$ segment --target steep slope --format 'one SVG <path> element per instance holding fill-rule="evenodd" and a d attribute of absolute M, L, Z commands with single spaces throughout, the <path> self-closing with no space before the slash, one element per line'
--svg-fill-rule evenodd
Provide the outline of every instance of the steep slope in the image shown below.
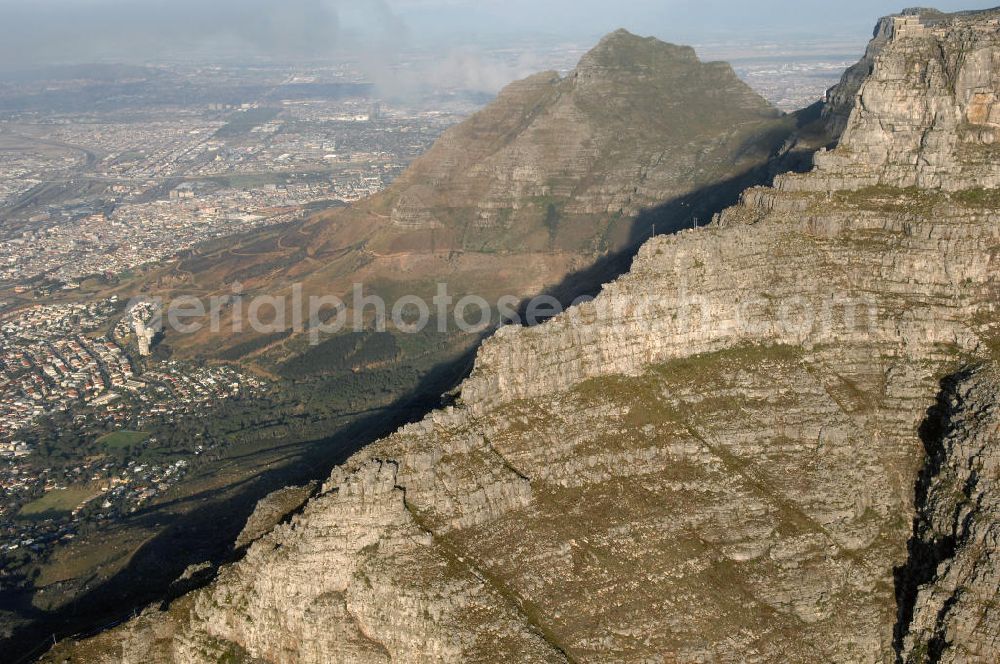
<path fill-rule="evenodd" d="M 247 294 L 287 295 L 293 283 L 302 283 L 304 295 L 346 295 L 357 282 L 388 297 L 400 289 L 419 296 L 433 295 L 435 282 L 447 281 L 455 295 L 474 293 L 493 301 L 501 295 L 528 297 L 561 284 L 568 277 L 620 252 L 630 253 L 658 227 L 661 232 L 692 225 L 692 216 L 706 222 L 721 205 L 732 203 L 745 186 L 766 181 L 775 158 L 795 130 L 795 117 L 784 116 L 737 78 L 727 63 L 700 63 L 693 50 L 619 31 L 606 37 L 564 78 L 551 71 L 508 86 L 492 104 L 449 132 L 385 192 L 352 208 L 318 216 L 287 228 L 269 229 L 198 251 L 184 260 L 162 267 L 124 290 L 140 288 L 150 293 L 196 295 L 229 294 L 232 282 L 239 282 Z M 168 344 L 182 351 L 225 355 L 228 339 L 207 332 L 203 335 L 168 335 Z M 574 292 L 601 284 L 591 276 L 571 281 L 564 290 Z M 602 276 L 624 269 L 616 264 Z"/>
<path fill-rule="evenodd" d="M 837 188 L 854 189 L 868 186 L 925 187 L 950 191 L 1000 186 L 1000 133 L 1000 101 L 997 97 L 998 79 L 995 45 L 998 26 L 995 18 L 952 18 L 931 11 L 924 19 L 912 9 L 888 25 L 882 24 L 865 60 L 875 59 L 877 65 L 861 87 L 848 125 L 835 152 L 817 155 L 817 164 L 825 172 L 838 174 Z M 813 190 L 826 184 L 788 177 L 781 188 L 788 191 Z M 905 48 L 886 49 L 881 43 L 887 38 L 907 43 Z M 962 45 L 948 52 L 938 49 L 942 38 Z"/>
<path fill-rule="evenodd" d="M 895 17 L 886 17 L 879 21 L 863 58 L 857 63 L 848 69 L 842 77 L 840 83 L 829 91 L 822 109 L 822 118 L 829 125 L 832 135 L 840 137 L 846 128 L 855 105 L 856 98 L 861 86 L 872 73 L 876 58 L 887 44 L 891 41 L 895 24 Z"/>
<path fill-rule="evenodd" d="M 1000 203 L 993 181 L 993 99 L 1000 91 L 1000 12 L 887 18 L 841 142 L 810 174 L 780 177 L 772 189 L 755 188 L 706 228 L 647 241 L 628 275 L 607 286 L 599 298 L 535 329 L 506 327 L 484 345 L 456 407 L 440 411 L 357 454 L 337 470 L 300 516 L 257 541 L 242 562 L 223 568 L 212 586 L 94 639 L 59 646 L 50 661 L 445 661 L 915 662 L 992 662 L 1000 628 L 996 617 L 995 370 L 939 382 L 965 363 L 992 363 L 998 347 Z"/>

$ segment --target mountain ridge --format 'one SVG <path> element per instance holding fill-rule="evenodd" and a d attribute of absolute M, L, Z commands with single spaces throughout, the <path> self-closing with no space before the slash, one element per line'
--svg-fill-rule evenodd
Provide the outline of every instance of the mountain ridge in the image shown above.
<path fill-rule="evenodd" d="M 990 661 L 1000 637 L 995 604 L 996 555 L 987 543 L 999 521 L 992 494 L 997 464 L 995 375 L 1000 212 L 991 166 L 978 152 L 993 145 L 993 105 L 979 96 L 1000 92 L 1000 37 L 988 14 L 935 16 L 931 26 L 902 14 L 881 25 L 840 142 L 807 174 L 778 176 L 773 188 L 752 188 L 707 227 L 647 240 L 628 274 L 607 285 L 598 298 L 536 328 L 505 327 L 484 344 L 455 404 L 361 451 L 337 469 L 300 514 L 251 545 L 245 560 L 222 568 L 214 584 L 94 640 L 63 644 L 49 655 L 50 661 L 253 661 L 293 662 L 352 661 L 646 661 L 667 655 L 678 661 L 969 663 Z M 955 510 L 972 514 L 967 533 L 956 533 Z M 846 74 L 839 91 L 851 90 L 865 65 Z M 970 84 L 950 88 L 943 71 Z M 969 482 L 969 467 L 985 473 L 981 482 Z M 984 366 L 971 380 L 963 365 Z M 980 120 L 971 131 L 954 118 Z M 949 536 L 954 550 L 935 546 Z"/>

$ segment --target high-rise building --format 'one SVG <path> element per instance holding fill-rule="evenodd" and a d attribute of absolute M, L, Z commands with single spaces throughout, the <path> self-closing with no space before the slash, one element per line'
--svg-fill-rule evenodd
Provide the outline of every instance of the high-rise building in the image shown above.
<path fill-rule="evenodd" d="M 146 326 L 144 322 L 136 319 L 134 327 L 137 339 L 138 347 L 140 356 L 147 357 L 151 355 L 152 342 L 156 332 L 153 328 Z"/>

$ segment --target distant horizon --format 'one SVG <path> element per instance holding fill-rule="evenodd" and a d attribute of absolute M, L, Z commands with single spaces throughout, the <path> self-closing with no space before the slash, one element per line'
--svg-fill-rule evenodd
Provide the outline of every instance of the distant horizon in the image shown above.
<path fill-rule="evenodd" d="M 603 0 L 577 0 L 571 20 L 558 20 L 559 15 L 570 16 L 566 0 L 556 0 L 538 8 L 524 0 L 355 0 L 291 0 L 279 5 L 271 0 L 243 0 L 238 7 L 221 0 L 205 7 L 193 0 L 139 0 L 130 5 L 121 0 L 89 0 L 85 8 L 73 0 L 40 0 L 27 8 L 22 0 L 0 0 L 0 59 L 0 81 L 45 80 L 53 68 L 95 65 L 166 67 L 267 67 L 320 71 L 344 67 L 345 80 L 371 82 L 380 97 L 414 100 L 428 90 L 454 90 L 493 96 L 510 83 L 544 70 L 571 71 L 580 57 L 606 35 L 618 29 L 694 48 L 702 60 L 729 62 L 741 78 L 784 112 L 806 108 L 862 56 L 879 17 L 902 11 L 908 3 L 846 0 L 836 7 L 812 7 L 803 13 L 788 10 L 792 0 L 764 0 L 736 6 L 728 0 L 624 0 L 611 6 Z M 798 82 L 793 92 L 781 70 L 812 68 L 812 83 Z M 938 2 L 941 11 L 990 9 L 996 0 L 976 3 Z"/>
<path fill-rule="evenodd" d="M 348 52 L 383 63 L 408 50 L 426 51 L 487 48 L 526 43 L 557 45 L 562 41 L 593 42 L 619 27 L 674 43 L 695 45 L 717 41 L 833 38 L 864 44 L 879 17 L 903 10 L 910 2 L 844 0 L 836 5 L 806 6 L 792 0 L 765 0 L 737 3 L 727 0 L 627 0 L 611 3 L 604 0 L 556 0 L 542 4 L 525 0 L 345 0 L 222 0 L 208 4 L 192 0 L 87 0 L 0 0 L 0 70 L 23 70 L 45 65 L 106 63 L 137 64 L 219 58 L 286 63 L 325 60 Z M 941 11 L 980 10 L 995 7 L 996 0 L 969 2 L 950 0 L 935 3 Z"/>

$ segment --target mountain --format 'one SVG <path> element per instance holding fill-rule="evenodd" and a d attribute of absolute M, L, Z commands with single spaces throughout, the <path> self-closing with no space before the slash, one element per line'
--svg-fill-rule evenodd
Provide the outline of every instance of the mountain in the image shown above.
<path fill-rule="evenodd" d="M 667 200 L 740 175 L 760 164 L 759 159 L 784 142 L 783 127 L 772 122 L 781 115 L 736 77 L 727 63 L 700 63 L 693 49 L 640 38 L 621 30 L 603 39 L 565 80 L 550 71 L 510 86 L 495 104 L 449 134 L 415 165 L 386 197 L 394 227 L 421 230 L 440 228 L 462 236 L 452 241 L 464 248 L 481 246 L 514 252 L 558 250 L 583 253 L 620 248 L 634 241 L 633 218 Z M 558 223 L 545 222 L 552 204 L 558 211 Z M 771 142 L 751 140 L 772 131 Z"/>
<path fill-rule="evenodd" d="M 707 227 L 649 239 L 627 274 L 606 286 L 598 298 L 536 328 L 505 327 L 484 344 L 455 404 L 362 450 L 337 469 L 303 509 L 252 544 L 241 561 L 222 567 L 210 585 L 94 638 L 59 644 L 46 661 L 128 662 L 655 661 L 966 663 L 995 661 L 1000 632 L 997 602 L 1000 453 L 998 411 L 1000 198 L 995 187 L 1000 77 L 1000 11 L 943 15 L 913 11 L 883 20 L 867 65 L 849 72 L 829 100 L 854 99 L 838 146 L 818 156 L 812 172 L 777 176 L 773 187 L 753 187 Z M 448 220 L 407 211 L 406 222 L 420 227 Z"/>
<path fill-rule="evenodd" d="M 699 62 L 692 49 L 620 32 L 609 35 L 568 74 L 543 73 L 507 87 L 491 105 L 450 131 L 385 193 L 351 207 L 201 247 L 114 287 L 119 296 L 230 296 L 237 281 L 246 295 L 290 296 L 299 283 L 303 302 L 311 295 L 348 297 L 356 283 L 392 304 L 402 296 L 419 296 L 428 302 L 443 282 L 455 299 L 473 293 L 495 304 L 502 295 L 518 300 L 546 292 L 567 301 L 624 272 L 639 245 L 653 234 L 691 226 L 736 201 L 744 187 L 769 181 L 773 174 L 808 160 L 812 144 L 827 143 L 822 131 L 804 136 L 801 117 L 782 115 L 738 79 L 727 64 Z M 471 369 L 471 351 L 483 336 L 453 329 L 440 334 L 434 320 L 422 334 L 352 331 L 311 342 L 308 334 L 235 332 L 222 310 L 220 333 L 180 334 L 168 329 L 151 364 L 168 358 L 228 362 L 264 375 L 269 389 L 254 398 L 228 400 L 202 423 L 179 423 L 178 435 L 204 436 L 213 452 L 199 457 L 196 470 L 142 510 L 55 545 L 55 552 L 11 591 L 0 589 L 0 651 L 33 648 L 59 634 L 71 634 L 120 619 L 130 608 L 176 590 L 168 588 L 189 564 L 232 559 L 234 539 L 258 500 L 279 487 L 319 480 L 354 451 L 430 411 Z"/>
<path fill-rule="evenodd" d="M 707 221 L 715 211 L 734 201 L 743 187 L 766 181 L 796 128 L 796 117 L 781 114 L 740 80 L 727 63 L 700 63 L 693 50 L 620 31 L 603 39 L 566 77 L 549 71 L 509 85 L 491 105 L 451 130 L 386 191 L 351 208 L 320 215 L 287 227 L 268 229 L 202 249 L 125 285 L 119 292 L 198 295 L 229 294 L 232 282 L 239 282 L 249 294 L 287 295 L 293 283 L 302 283 L 304 295 L 349 295 L 353 283 L 364 283 L 371 292 L 433 295 L 435 282 L 446 281 L 457 295 L 473 293 L 494 301 L 501 295 L 528 297 L 550 289 L 568 297 L 593 288 L 628 267 L 614 258 L 630 255 L 650 234 L 693 225 L 692 216 Z M 232 357 L 232 346 L 247 345 L 249 331 L 234 340 L 216 334 L 168 336 L 167 343 L 180 353 Z M 595 274 L 585 272 L 598 264 L 609 266 Z"/>

